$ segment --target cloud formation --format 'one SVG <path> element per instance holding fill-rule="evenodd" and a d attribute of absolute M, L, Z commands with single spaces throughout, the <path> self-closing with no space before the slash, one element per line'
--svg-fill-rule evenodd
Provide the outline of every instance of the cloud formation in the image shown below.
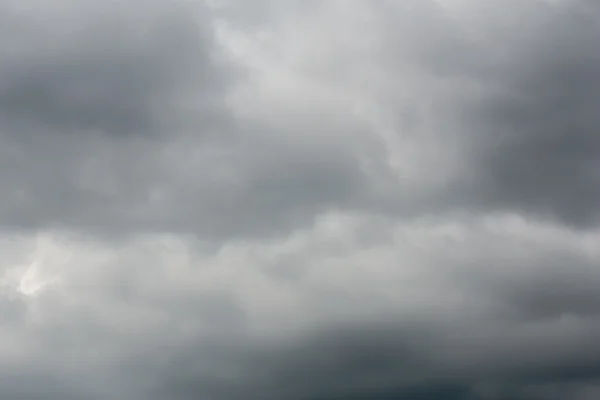
<path fill-rule="evenodd" d="M 0 5 L 0 380 L 1 399 L 188 400 L 286 399 L 295 400 L 390 399 L 525 400 L 595 399 L 600 393 L 600 224 L 600 136 L 597 38 L 600 33 L 600 9 L 591 1 L 494 0 L 390 1 L 186 1 L 104 2 L 64 0 L 53 3 L 4 1 Z"/>

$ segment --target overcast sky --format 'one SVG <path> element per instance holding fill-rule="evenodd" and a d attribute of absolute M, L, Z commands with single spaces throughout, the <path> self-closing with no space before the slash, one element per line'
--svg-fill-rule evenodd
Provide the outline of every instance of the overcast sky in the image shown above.
<path fill-rule="evenodd" d="M 185 0 L 0 0 L 0 400 L 595 400 L 600 398 L 600 4 L 592 0 Z"/>

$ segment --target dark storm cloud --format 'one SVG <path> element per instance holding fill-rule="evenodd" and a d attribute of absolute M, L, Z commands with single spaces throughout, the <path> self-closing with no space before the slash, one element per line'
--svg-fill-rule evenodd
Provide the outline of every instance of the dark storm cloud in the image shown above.
<path fill-rule="evenodd" d="M 491 319 L 467 319 L 454 314 L 455 322 L 442 324 L 413 321 L 405 318 L 403 324 L 386 322 L 373 325 L 341 325 L 309 336 L 291 346 L 275 346 L 266 353 L 255 353 L 243 358 L 244 351 L 240 349 L 225 365 L 230 374 L 214 376 L 201 368 L 200 354 L 193 351 L 178 361 L 170 364 L 174 369 L 160 375 L 162 379 L 167 378 L 166 392 L 154 389 L 158 399 L 164 396 L 185 400 L 206 396 L 217 398 L 242 398 L 318 400 L 361 399 L 432 399 L 439 398 L 483 400 L 488 399 L 513 399 L 529 398 L 522 393 L 533 392 L 532 388 L 550 385 L 571 386 L 575 391 L 597 377 L 600 365 L 594 356 L 599 351 L 593 340 L 599 329 L 579 328 L 565 337 L 545 338 L 543 344 L 535 343 L 540 339 L 529 332 L 526 326 L 500 324 L 493 327 Z M 561 329 L 556 325 L 549 325 L 544 333 L 541 328 L 537 335 L 554 335 Z M 551 392 L 542 392 L 540 399 L 568 398 Z M 232 356 L 226 352 L 218 352 L 213 356 L 221 362 Z M 570 342 L 577 337 L 582 341 L 577 344 Z M 564 346 L 572 347 L 565 351 Z"/>

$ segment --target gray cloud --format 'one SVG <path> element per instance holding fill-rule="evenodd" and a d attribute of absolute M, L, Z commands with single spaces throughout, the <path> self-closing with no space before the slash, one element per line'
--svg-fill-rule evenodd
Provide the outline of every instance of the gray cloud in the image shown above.
<path fill-rule="evenodd" d="M 303 221 L 308 224 L 323 209 L 357 203 L 370 184 L 360 166 L 359 145 L 371 141 L 364 128 L 346 119 L 345 110 L 328 110 L 321 107 L 339 107 L 340 99 L 325 100 L 314 106 L 309 103 L 321 94 L 307 91 L 308 99 L 302 99 L 292 110 L 276 110 L 271 121 L 269 115 L 253 115 L 279 106 L 269 93 L 261 98 L 260 88 L 246 79 L 233 75 L 248 68 L 242 60 L 239 67 L 233 64 L 234 53 L 228 56 L 209 25 L 206 7 L 156 1 L 139 8 L 132 5 L 104 6 L 67 2 L 54 10 L 32 8 L 21 14 L 17 6 L 8 2 L 5 19 L 18 27 L 24 37 L 15 45 L 7 44 L 1 67 L 0 111 L 3 115 L 3 178 L 8 192 L 0 211 L 3 223 L 15 227 L 72 227 L 110 234 L 135 233 L 147 230 L 189 232 L 219 240 L 226 237 L 287 231 Z M 318 136 L 330 130 L 337 133 L 328 143 Z M 301 140 L 305 129 L 314 131 L 312 140 Z M 262 110 L 239 110 L 259 103 Z M 242 103 L 234 107 L 230 103 L 242 96 Z"/>
<path fill-rule="evenodd" d="M 78 2 L 66 1 L 51 9 L 41 5 L 24 10 L 15 3 L 8 2 L 2 6 L 5 29 L 14 28 L 14 33 L 7 32 L 2 57 L 2 82 L 0 103 L 5 129 L 14 129 L 22 135 L 32 132 L 43 134 L 87 134 L 91 133 L 112 135 L 151 134 L 155 131 L 173 129 L 173 123 L 185 117 L 176 107 L 181 107 L 182 96 L 201 91 L 206 98 L 219 95 L 215 90 L 219 77 L 211 63 L 210 43 L 206 37 L 208 33 L 199 21 L 202 11 L 176 2 L 171 5 L 154 0 L 141 7 L 134 5 L 101 5 L 90 2 Z M 197 107 L 195 113 L 211 115 Z"/>
<path fill-rule="evenodd" d="M 598 122 L 595 111 L 599 102 L 596 76 L 600 60 L 594 50 L 594 38 L 598 33 L 598 16 L 573 6 L 574 10 L 554 14 L 536 36 L 522 46 L 518 68 L 506 83 L 512 90 L 512 94 L 484 101 L 482 107 L 476 107 L 476 112 L 484 118 L 481 123 L 482 130 L 495 138 L 481 164 L 484 170 L 482 187 L 486 190 L 486 200 L 543 216 L 552 214 L 565 222 L 576 225 L 593 226 L 598 223 L 598 190 L 597 155 L 600 150 L 600 144 L 596 129 Z"/>
<path fill-rule="evenodd" d="M 598 102 L 595 74 L 598 69 L 598 58 L 593 49 L 599 26 L 596 7 L 582 1 L 555 5 L 541 1 L 509 6 L 510 12 L 493 11 L 506 6 L 492 3 L 483 7 L 472 7 L 471 13 L 451 13 L 430 2 L 417 5 L 409 2 L 402 6 L 390 5 L 388 9 L 404 9 L 407 20 L 400 24 L 392 11 L 385 20 L 397 33 L 384 49 L 393 52 L 387 59 L 388 67 L 408 73 L 416 83 L 391 87 L 386 106 L 396 116 L 391 119 L 403 136 L 432 137 L 452 159 L 433 159 L 440 169 L 453 172 L 422 199 L 420 211 L 434 208 L 438 210 L 513 210 L 541 218 L 555 218 L 570 225 L 592 227 L 597 225 L 599 199 L 597 165 L 598 143 L 596 110 Z"/>
<path fill-rule="evenodd" d="M 590 400 L 599 394 L 599 234 L 598 103 L 596 37 L 600 31 L 598 7 L 587 1 L 466 1 L 192 2 L 158 0 L 124 3 L 62 0 L 52 4 L 4 1 L 0 6 L 0 374 L 1 399 L 249 399 L 332 400 L 351 399 Z"/>
<path fill-rule="evenodd" d="M 141 238 L 132 242 L 100 244 L 93 239 L 75 238 L 61 242 L 51 236 L 38 240 L 33 266 L 14 258 L 8 265 L 24 265 L 29 275 L 49 284 L 32 298 L 14 292 L 3 305 L 19 305 L 4 322 L 3 341 L 11 350 L 3 348 L 3 370 L 21 369 L 44 388 L 48 379 L 65 385 L 66 395 L 81 393 L 101 399 L 126 398 L 226 399 L 249 398 L 331 399 L 352 398 L 434 398 L 445 393 L 458 399 L 530 398 L 557 399 L 587 395 L 597 377 L 598 325 L 590 287 L 598 278 L 598 253 L 593 246 L 598 236 L 589 237 L 550 225 L 537 225 L 519 219 L 503 217 L 486 220 L 434 220 L 399 226 L 365 218 L 323 221 L 314 230 L 275 242 L 232 243 L 218 252 L 204 252 L 195 240 L 181 241 L 181 237 Z M 26 385 L 15 379 L 1 391 L 37 398 Z M 364 233 L 374 228 L 386 233 L 387 240 L 363 241 Z M 19 255 L 29 239 L 24 237 L 11 245 Z M 297 271 L 283 279 L 275 270 L 295 267 Z M 27 293 L 32 282 L 25 279 L 20 282 Z"/>
<path fill-rule="evenodd" d="M 222 381 L 211 379 L 210 393 L 227 398 L 272 398 L 313 399 L 373 398 L 392 399 L 435 398 L 445 393 L 451 399 L 506 399 L 537 398 L 544 399 L 567 398 L 569 393 L 583 392 L 590 381 L 597 379 L 598 367 L 596 338 L 600 327 L 588 302 L 584 282 L 592 283 L 598 278 L 597 259 L 589 260 L 585 250 L 557 231 L 516 234 L 515 227 L 493 228 L 507 223 L 497 219 L 488 226 L 474 229 L 467 236 L 458 232 L 455 240 L 439 232 L 428 239 L 412 228 L 406 237 L 398 236 L 403 252 L 387 270 L 390 275 L 380 282 L 366 282 L 347 277 L 359 273 L 351 259 L 362 259 L 359 252 L 338 261 L 346 272 L 341 276 L 327 275 L 331 281 L 319 281 L 318 285 L 336 285 L 340 290 L 316 291 L 309 295 L 314 305 L 325 315 L 315 328 L 295 339 L 285 340 L 286 324 L 279 324 L 271 334 L 279 339 L 242 347 L 256 350 L 250 352 L 238 351 L 229 368 L 237 372 Z M 199 370 L 204 365 L 198 349 L 191 347 L 169 373 L 159 373 L 168 382 L 167 387 L 186 400 L 205 392 L 204 373 Z M 385 263 L 381 246 L 371 250 L 371 262 L 378 264 Z M 420 270 L 428 284 L 421 283 L 419 276 L 409 275 L 401 279 L 404 268 Z M 423 246 L 416 254 L 407 252 L 412 246 L 405 243 L 412 239 Z M 391 309 L 372 307 L 372 302 L 394 303 Z M 557 391 L 542 389 L 549 384 L 565 387 Z M 394 300 L 386 300 L 386 289 L 395 294 Z M 368 293 L 361 293 L 360 286 L 369 284 Z M 400 260 L 413 264 L 405 268 Z M 291 322 L 290 334 L 297 330 Z M 315 267 L 327 269 L 327 263 Z M 340 305 L 331 308 L 332 300 Z M 346 307 L 348 314 L 340 315 Z"/>
<path fill-rule="evenodd" d="M 192 233 L 217 240 L 256 234 L 271 236 L 310 224 L 319 213 L 334 209 L 386 212 L 404 218 L 431 212 L 464 211 L 518 211 L 579 226 L 594 226 L 598 205 L 595 118 L 596 91 L 594 87 L 596 14 L 583 12 L 580 4 L 553 6 L 538 1 L 515 6 L 512 20 L 476 6 L 471 14 L 426 2 L 367 7 L 356 2 L 338 19 L 336 6 L 263 5 L 262 20 L 235 31 L 237 3 L 217 12 L 221 29 L 212 32 L 204 8 L 156 1 L 136 15 L 136 7 L 87 7 L 66 2 L 45 25 L 36 25 L 45 8 L 5 18 L 28 34 L 4 53 L 0 109 L 3 113 L 3 180 L 9 183 L 2 213 L 4 223 L 15 227 L 70 226 L 110 233 L 133 233 L 148 230 Z M 306 49 L 299 44 L 321 30 L 321 45 Z M 363 36 L 352 30 L 352 22 L 366 26 Z"/>

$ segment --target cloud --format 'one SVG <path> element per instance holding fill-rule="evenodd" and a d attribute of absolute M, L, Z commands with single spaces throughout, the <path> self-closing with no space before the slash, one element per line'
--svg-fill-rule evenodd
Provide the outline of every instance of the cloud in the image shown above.
<path fill-rule="evenodd" d="M 455 1 L 253 1 L 203 2 L 158 0 L 122 3 L 61 0 L 57 3 L 4 1 L 0 6 L 0 292 L 0 376 L 0 397 L 8 399 L 87 398 L 102 400 L 171 399 L 271 399 L 312 400 L 371 399 L 586 400 L 597 397 L 600 379 L 598 359 L 600 262 L 598 136 L 595 38 L 600 28 L 598 7 L 588 1 Z"/>
<path fill-rule="evenodd" d="M 597 378 L 596 339 L 598 332 L 597 314 L 587 301 L 581 301 L 577 289 L 586 290 L 587 280 L 598 280 L 597 234 L 574 234 L 552 225 L 537 225 L 512 216 L 459 221 L 427 221 L 399 227 L 365 218 L 350 219 L 332 215 L 310 230 L 282 240 L 232 243 L 216 252 L 201 251 L 195 240 L 169 236 L 147 237 L 117 246 L 80 238 L 41 238 L 36 246 L 45 246 L 47 272 L 41 269 L 40 276 L 50 272 L 60 275 L 61 281 L 32 297 L 13 295 L 12 304 L 19 304 L 20 311 L 3 335 L 3 343 L 11 344 L 3 363 L 5 370 L 37 360 L 38 368 L 60 371 L 68 382 L 73 379 L 99 395 L 111 398 L 125 392 L 134 398 L 282 398 L 338 398 L 380 395 L 384 398 L 426 398 L 448 390 L 459 398 L 493 392 L 519 393 L 541 385 L 555 384 L 576 386 Z M 375 228 L 388 233 L 388 240 L 363 243 L 364 233 Z M 68 251 L 70 258 L 53 267 L 50 255 Z M 111 382 L 111 390 L 95 387 L 98 372 Z M 558 271 L 569 276 L 559 285 L 551 280 Z M 564 299 L 557 310 L 556 299 L 546 294 L 559 287 L 554 296 Z M 16 244 L 26 247 L 28 239 L 20 239 Z"/>
<path fill-rule="evenodd" d="M 507 95 L 488 99 L 477 111 L 486 110 L 480 114 L 490 136 L 496 136 L 495 142 L 481 162 L 486 170 L 484 187 L 489 191 L 486 197 L 533 214 L 552 215 L 566 223 L 574 225 L 593 226 L 598 223 L 598 180 L 596 155 L 600 147 L 598 136 L 595 132 L 598 121 L 594 112 L 599 100 L 594 79 L 600 60 L 593 49 L 593 38 L 598 32 L 597 13 L 588 13 L 574 5 L 574 9 L 560 10 L 548 17 L 537 34 L 520 47 L 520 56 L 518 68 L 513 77 L 504 83 L 513 91 Z"/>
<path fill-rule="evenodd" d="M 3 60 L 0 112 L 5 115 L 2 132 L 4 168 L 2 175 L 9 192 L 1 210 L 4 222 L 16 228 L 56 227 L 86 229 L 109 235 L 157 231 L 189 232 L 219 240 L 232 236 L 273 233 L 291 229 L 302 220 L 310 221 L 319 212 L 342 203 L 357 204 L 371 185 L 361 166 L 364 146 L 377 147 L 364 124 L 354 118 L 347 120 L 348 107 L 340 94 L 287 74 L 278 61 L 265 60 L 261 70 L 255 73 L 235 48 L 243 45 L 231 29 L 213 29 L 204 6 L 156 1 L 142 6 L 88 6 L 83 3 L 66 2 L 50 12 L 42 6 L 22 12 L 5 5 L 7 18 L 26 35 L 15 51 L 6 50 Z M 280 69 L 281 87 L 269 76 L 271 69 Z M 312 138 L 303 137 L 310 130 Z"/>
<path fill-rule="evenodd" d="M 42 4 L 25 8 L 13 2 L 3 4 L 6 30 L 14 29 L 14 35 L 6 42 L 2 57 L 2 85 L 0 102 L 5 125 L 21 131 L 42 131 L 46 134 L 98 134 L 117 135 L 150 134 L 157 130 L 164 129 L 178 117 L 185 121 L 181 103 L 188 90 L 202 91 L 207 97 L 218 83 L 218 76 L 211 65 L 206 31 L 198 21 L 201 11 L 176 1 L 171 5 L 158 1 L 151 1 L 141 8 L 138 4 L 101 5 L 90 2 L 64 1 L 51 8 Z"/>

